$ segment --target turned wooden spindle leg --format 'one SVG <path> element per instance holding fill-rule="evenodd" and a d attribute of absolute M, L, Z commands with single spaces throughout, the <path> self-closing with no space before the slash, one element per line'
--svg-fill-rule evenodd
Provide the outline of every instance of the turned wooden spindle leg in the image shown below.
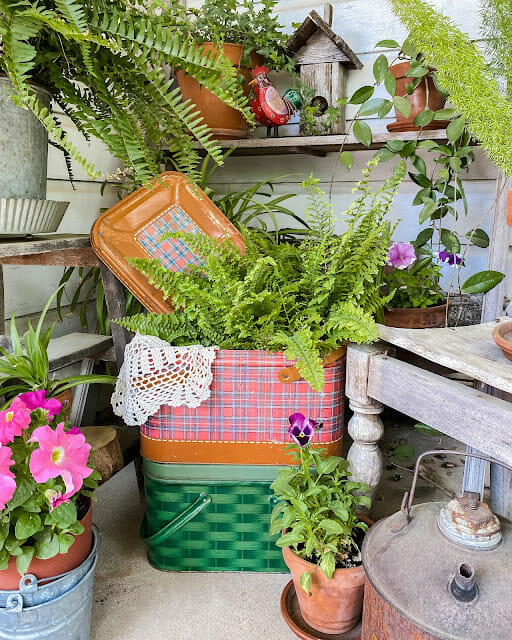
<path fill-rule="evenodd" d="M 348 424 L 348 431 L 353 441 L 347 456 L 350 466 L 350 470 L 354 480 L 364 482 L 370 486 L 372 498 L 382 474 L 382 455 L 378 446 L 378 441 L 383 437 L 384 429 L 380 414 L 383 410 L 383 404 L 370 400 L 365 404 L 351 400 L 349 405 L 354 413 Z"/>
<path fill-rule="evenodd" d="M 383 405 L 377 401 L 369 397 L 367 392 L 370 363 L 373 356 L 387 352 L 387 346 L 381 343 L 370 345 L 349 345 L 347 352 L 346 394 L 350 400 L 350 407 L 354 413 L 348 424 L 348 430 L 353 442 L 347 457 L 354 480 L 367 483 L 370 487 L 373 495 L 382 475 L 382 456 L 377 443 L 383 436 L 383 424 L 379 414 L 383 411 Z"/>

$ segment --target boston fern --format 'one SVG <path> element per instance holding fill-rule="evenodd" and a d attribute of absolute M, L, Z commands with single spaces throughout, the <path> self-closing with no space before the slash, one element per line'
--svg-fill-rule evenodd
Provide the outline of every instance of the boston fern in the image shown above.
<path fill-rule="evenodd" d="M 322 197 L 322 192 L 311 178 L 303 184 L 310 196 L 305 218 L 310 226 L 301 244 L 274 244 L 259 234 L 245 233 L 246 250 L 243 256 L 228 240 L 221 242 L 201 234 L 170 234 L 184 240 L 203 263 L 197 266 L 189 265 L 184 272 L 169 271 L 157 260 L 129 259 L 177 308 L 170 315 L 150 314 L 133 316 L 122 321 L 123 326 L 131 330 L 160 337 L 176 345 L 194 344 L 217 345 L 223 349 L 257 349 L 284 352 L 288 359 L 297 361 L 297 369 L 314 390 L 321 391 L 324 383 L 322 358 L 348 340 L 361 343 L 377 340 L 377 331 L 372 314 L 385 303 L 379 292 L 378 275 L 385 262 L 392 230 L 385 218 L 404 173 L 403 162 L 393 176 L 375 193 L 371 191 L 369 181 L 371 166 L 358 186 L 359 195 L 342 217 L 348 228 L 340 236 L 334 235 L 334 218 L 331 206 Z"/>
<path fill-rule="evenodd" d="M 79 152 L 57 118 L 42 105 L 30 84 L 34 81 L 45 86 L 58 106 L 86 138 L 95 137 L 102 141 L 112 153 L 129 167 L 138 183 L 147 182 L 159 173 L 164 145 L 170 150 L 177 167 L 193 177 L 199 157 L 193 146 L 196 138 L 216 162 L 221 162 L 222 154 L 192 103 L 182 101 L 180 91 L 164 76 L 163 65 L 184 70 L 226 103 L 250 117 L 234 67 L 222 56 L 203 54 L 196 41 L 189 36 L 185 11 L 177 0 L 141 0 L 135 3 L 126 0 L 0 0 L 0 70 L 7 74 L 13 85 L 13 100 L 18 106 L 30 109 L 49 132 L 51 141 L 77 162 L 94 178 L 98 175 L 91 163 Z"/>

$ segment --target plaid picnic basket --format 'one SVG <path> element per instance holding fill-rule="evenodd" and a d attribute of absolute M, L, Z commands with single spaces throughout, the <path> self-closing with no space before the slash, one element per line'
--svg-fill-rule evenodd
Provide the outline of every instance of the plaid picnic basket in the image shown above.
<path fill-rule="evenodd" d="M 345 355 L 325 368 L 325 385 L 322 393 L 314 392 L 306 381 L 301 379 L 284 384 L 278 379 L 279 372 L 292 364 L 279 352 L 232 350 L 220 350 L 212 366 L 213 378 L 210 397 L 197 408 L 162 406 L 141 428 L 141 453 L 144 458 L 158 462 L 287 465 L 292 460 L 283 448 L 290 443 L 288 415 L 299 412 L 324 424 L 315 436 L 315 443 L 328 451 L 332 455 L 341 455 L 344 406 L 345 372 Z"/>

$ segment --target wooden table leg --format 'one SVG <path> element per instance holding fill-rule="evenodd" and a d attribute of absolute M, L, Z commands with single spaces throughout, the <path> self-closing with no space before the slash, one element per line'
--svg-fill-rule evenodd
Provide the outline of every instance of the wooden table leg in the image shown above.
<path fill-rule="evenodd" d="M 346 393 L 350 400 L 350 408 L 355 412 L 348 424 L 348 431 L 354 442 L 350 448 L 347 457 L 354 480 L 367 483 L 371 488 L 371 494 L 373 495 L 382 475 L 382 455 L 378 446 L 378 441 L 382 438 L 384 429 L 380 414 L 383 410 L 383 405 L 367 395 L 367 387 L 369 367 L 372 356 L 385 353 L 387 349 L 381 342 L 373 345 L 349 345 L 347 352 L 347 374 Z"/>
<path fill-rule="evenodd" d="M 111 330 L 114 347 L 116 362 L 119 370 L 124 360 L 124 354 L 125 348 L 130 340 L 129 332 L 125 329 L 112 321 L 123 317 L 125 313 L 125 296 L 123 286 L 115 276 L 105 265 L 101 264 L 100 269 L 104 287 L 105 297 L 108 314 L 111 321 Z"/>

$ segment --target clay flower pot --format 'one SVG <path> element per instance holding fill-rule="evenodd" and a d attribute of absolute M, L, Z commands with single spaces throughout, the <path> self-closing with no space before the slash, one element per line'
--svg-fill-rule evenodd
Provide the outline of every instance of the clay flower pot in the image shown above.
<path fill-rule="evenodd" d="M 447 303 L 444 304 L 425 308 L 395 308 L 384 311 L 384 325 L 399 328 L 413 328 L 418 329 L 444 327 L 446 322 Z"/>
<path fill-rule="evenodd" d="M 410 116 L 407 118 L 395 108 L 396 122 L 387 125 L 388 131 L 392 132 L 443 129 L 444 129 L 450 121 L 442 121 L 434 120 L 424 127 L 415 126 L 413 122 L 416 116 L 427 108 L 434 111 L 444 108 L 446 100 L 438 91 L 430 75 L 425 76 L 410 96 L 406 90 L 406 85 L 411 83 L 413 79 L 406 76 L 406 72 L 410 69 L 410 63 L 406 61 L 391 66 L 389 70 L 396 79 L 396 89 L 395 96 L 403 97 L 410 102 L 412 108 Z M 428 105 L 427 102 L 427 86 L 428 88 Z"/>
<path fill-rule="evenodd" d="M 330 634 L 338 634 L 348 632 L 358 624 L 362 613 L 365 572 L 362 565 L 352 568 L 336 569 L 333 575 L 330 579 L 322 572 L 318 566 L 301 558 L 289 547 L 283 547 L 283 558 L 292 575 L 295 590 L 303 619 L 312 628 L 320 632 Z M 300 586 L 300 576 L 305 572 L 312 572 L 310 595 Z M 360 515 L 360 519 L 370 525 L 374 523 Z"/>
<path fill-rule="evenodd" d="M 46 559 L 33 558 L 29 566 L 27 573 L 34 575 L 39 579 L 50 578 L 72 570 L 78 567 L 88 556 L 91 551 L 92 545 L 92 505 L 90 502 L 88 511 L 80 521 L 85 529 L 83 533 L 75 536 L 75 540 L 66 554 L 58 554 L 52 558 Z M 5 590 L 10 591 L 19 589 L 20 576 L 16 567 L 16 558 L 12 557 L 9 561 L 7 569 L 0 570 L 0 590 Z"/>
<path fill-rule="evenodd" d="M 507 359 L 512 360 L 512 321 L 507 321 L 497 325 L 493 330 L 492 334 L 494 340 L 497 345 L 502 351 L 504 355 Z"/>
<path fill-rule="evenodd" d="M 197 107 L 204 119 L 204 122 L 211 130 L 214 139 L 241 139 L 247 137 L 249 125 L 240 112 L 227 105 L 209 91 L 201 86 L 197 80 L 181 71 L 177 71 L 176 76 L 184 100 L 190 99 Z M 224 54 L 232 63 L 235 67 L 239 68 L 243 50 L 243 46 L 238 44 L 224 43 L 222 47 Z M 251 79 L 250 70 L 241 67 L 240 71 L 245 77 L 247 82 Z M 218 50 L 213 43 L 203 43 L 205 51 Z M 249 94 L 249 87 L 247 83 L 245 93 Z"/>

